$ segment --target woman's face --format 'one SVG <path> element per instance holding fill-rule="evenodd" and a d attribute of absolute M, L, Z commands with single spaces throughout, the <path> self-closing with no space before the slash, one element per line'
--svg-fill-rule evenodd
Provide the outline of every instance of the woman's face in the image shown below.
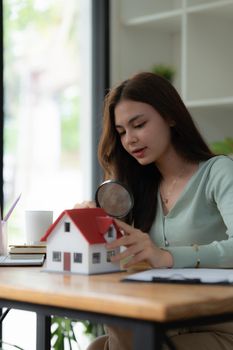
<path fill-rule="evenodd" d="M 121 142 L 124 149 L 142 165 L 146 165 L 154 162 L 159 163 L 169 150 L 173 148 L 171 141 L 170 127 L 167 121 L 163 119 L 157 111 L 150 105 L 145 103 L 128 100 L 123 100 L 116 105 L 115 112 L 115 127 L 120 136 Z"/>

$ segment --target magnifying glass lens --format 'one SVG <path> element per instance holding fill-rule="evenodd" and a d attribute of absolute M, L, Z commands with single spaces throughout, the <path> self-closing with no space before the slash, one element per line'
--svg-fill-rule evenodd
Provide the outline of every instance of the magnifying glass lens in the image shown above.
<path fill-rule="evenodd" d="M 97 205 L 104 209 L 107 214 L 114 217 L 119 218 L 126 216 L 133 207 L 133 198 L 131 194 L 127 188 L 122 184 L 113 180 L 109 180 L 100 185 L 96 193 L 96 199 Z"/>

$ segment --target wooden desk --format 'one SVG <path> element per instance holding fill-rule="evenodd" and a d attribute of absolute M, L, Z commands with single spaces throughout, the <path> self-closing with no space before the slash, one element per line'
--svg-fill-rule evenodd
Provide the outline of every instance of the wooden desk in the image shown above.
<path fill-rule="evenodd" d="M 159 349 L 161 341 L 161 331 L 166 327 L 170 328 L 185 325 L 191 322 L 195 324 L 202 322 L 215 322 L 218 316 L 220 321 L 233 319 L 233 287 L 225 286 L 213 286 L 160 284 L 119 282 L 126 273 L 120 273 L 90 276 L 78 275 L 69 275 L 41 272 L 41 268 L 14 268 L 0 267 L 0 307 L 9 307 L 35 311 L 38 318 L 37 335 L 37 350 L 48 350 L 50 338 L 48 332 L 50 315 L 66 316 L 75 319 L 88 319 L 99 322 L 122 325 L 134 329 L 134 349 L 140 349 L 144 348 L 149 349 Z"/>

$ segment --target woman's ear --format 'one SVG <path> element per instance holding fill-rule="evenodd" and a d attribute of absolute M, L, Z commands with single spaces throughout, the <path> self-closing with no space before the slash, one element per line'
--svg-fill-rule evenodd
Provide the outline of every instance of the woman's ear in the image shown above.
<path fill-rule="evenodd" d="M 175 120 L 173 120 L 170 116 L 166 116 L 165 119 L 165 120 L 167 124 L 170 128 L 174 127 L 176 124 Z"/>
<path fill-rule="evenodd" d="M 169 126 L 172 127 L 173 127 L 177 124 L 176 123 L 174 120 L 170 120 L 169 122 Z"/>

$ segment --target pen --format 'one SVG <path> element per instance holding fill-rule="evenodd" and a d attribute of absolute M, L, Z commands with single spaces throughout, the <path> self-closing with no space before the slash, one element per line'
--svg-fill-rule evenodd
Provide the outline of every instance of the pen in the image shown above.
<path fill-rule="evenodd" d="M 9 218 L 15 207 L 19 200 L 21 196 L 21 194 L 20 194 L 15 201 L 5 216 L 4 215 L 3 221 L 7 221 Z"/>

